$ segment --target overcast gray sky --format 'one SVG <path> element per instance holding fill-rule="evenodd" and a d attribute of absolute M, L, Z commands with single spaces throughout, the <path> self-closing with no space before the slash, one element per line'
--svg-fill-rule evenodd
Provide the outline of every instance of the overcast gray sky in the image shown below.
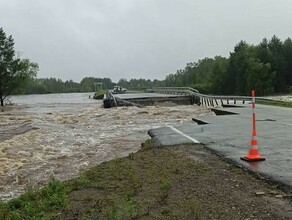
<path fill-rule="evenodd" d="M 20 54 L 22 58 L 28 58 L 40 65 L 39 77 L 55 77 L 64 80 L 71 79 L 78 82 L 86 76 L 102 77 L 110 77 L 115 83 L 121 78 L 165 79 L 165 76 L 185 67 L 186 63 L 196 61 L 205 57 L 213 57 L 217 55 L 228 56 L 238 41 L 243 40 L 256 45 L 266 36 L 269 40 L 274 34 L 283 40 L 292 36 L 292 0 L 147 0 L 16 0 L 0 0 L 0 25 L 8 35 L 12 35 L 16 43 L 15 48 Z"/>

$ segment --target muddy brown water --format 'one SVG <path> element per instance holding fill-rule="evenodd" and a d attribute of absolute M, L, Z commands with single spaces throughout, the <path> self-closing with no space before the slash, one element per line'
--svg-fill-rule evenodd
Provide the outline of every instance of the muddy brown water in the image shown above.
<path fill-rule="evenodd" d="M 0 200 L 7 200 L 18 196 L 30 186 L 39 187 L 47 183 L 50 178 L 54 177 L 61 180 L 66 180 L 77 176 L 80 172 L 104 161 L 125 156 L 132 152 L 139 150 L 141 143 L 149 138 L 146 130 L 163 126 L 187 123 L 192 123 L 191 117 L 209 114 L 213 114 L 208 109 L 197 106 L 177 106 L 169 103 L 141 108 L 133 107 L 124 107 L 104 109 L 101 101 L 89 99 L 89 94 L 75 94 L 68 94 L 32 95 L 11 97 L 10 101 L 15 105 L 2 108 L 0 112 Z"/>

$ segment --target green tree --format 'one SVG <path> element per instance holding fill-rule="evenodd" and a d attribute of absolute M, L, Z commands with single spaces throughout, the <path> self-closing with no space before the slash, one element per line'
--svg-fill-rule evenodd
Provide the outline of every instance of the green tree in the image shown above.
<path fill-rule="evenodd" d="M 269 42 L 269 44 L 268 44 L 270 52 L 272 56 L 271 65 L 272 71 L 275 72 L 276 76 L 275 77 L 275 91 L 279 93 L 279 92 L 283 92 L 286 90 L 285 71 L 285 61 L 283 52 L 284 52 L 283 48 L 283 44 L 281 40 L 275 36 L 273 36 Z"/>
<path fill-rule="evenodd" d="M 97 80 L 93 77 L 86 77 L 82 79 L 80 83 L 81 85 L 81 92 L 91 92 L 95 91 L 95 87 L 94 82 Z"/>
<path fill-rule="evenodd" d="M 40 79 L 38 79 L 32 78 L 34 79 L 30 79 L 29 78 L 28 83 L 27 82 L 24 90 L 24 94 L 44 94 L 48 93 L 48 91 L 46 87 L 43 83 L 42 84 Z"/>
<path fill-rule="evenodd" d="M 175 78 L 174 74 L 170 74 L 166 76 L 165 82 L 165 86 L 170 87 L 175 86 Z"/>
<path fill-rule="evenodd" d="M 122 78 L 118 81 L 118 85 L 126 88 L 129 88 L 129 82 L 126 80 L 128 79 Z"/>
<path fill-rule="evenodd" d="M 212 82 L 212 93 L 215 94 L 224 94 L 225 90 L 224 84 L 224 80 L 226 79 L 227 72 L 229 65 L 229 59 L 220 56 L 216 56 L 215 58 L 215 62 L 213 70 L 214 74 Z"/>
<path fill-rule="evenodd" d="M 247 62 L 246 75 L 246 81 L 245 85 L 246 89 L 246 94 L 250 93 L 251 90 L 256 90 L 257 95 L 261 96 L 262 95 L 270 95 L 274 93 L 274 89 L 273 82 L 275 78 L 275 74 L 271 70 L 271 66 L 268 62 L 268 64 L 261 63 L 260 61 L 253 58 L 249 58 Z"/>
<path fill-rule="evenodd" d="M 68 81 L 68 80 L 64 83 L 65 87 L 65 92 L 68 93 L 74 92 L 78 92 L 82 91 L 80 89 L 80 84 L 75 82 L 72 80 Z"/>
<path fill-rule="evenodd" d="M 13 78 L 12 80 L 11 78 L 11 86 L 13 89 L 11 92 L 11 94 L 24 94 L 27 87 L 27 86 L 31 80 L 34 80 L 37 74 L 37 72 L 39 69 L 38 64 L 30 62 L 30 60 L 28 59 L 23 59 L 18 61 L 18 70 Z"/>
<path fill-rule="evenodd" d="M 226 77 L 224 86 L 225 88 L 225 94 L 232 94 L 243 95 L 245 91 L 246 74 L 247 62 L 249 57 L 254 57 L 255 55 L 253 54 L 254 50 L 254 47 L 249 45 L 246 42 L 242 41 L 235 46 L 234 50 L 235 51 L 230 54 L 228 71 Z"/>
<path fill-rule="evenodd" d="M 285 40 L 283 44 L 283 52 L 285 60 L 285 80 L 288 87 L 290 87 L 290 91 L 292 92 L 292 42 L 291 38 L 289 38 Z"/>
<path fill-rule="evenodd" d="M 0 28 L 0 105 L 4 107 L 4 101 L 7 97 L 9 95 L 14 91 L 23 87 L 27 80 L 31 78 L 35 77 L 38 70 L 38 66 L 36 63 L 32 63 L 27 59 L 21 59 L 15 56 L 14 45 L 14 40 L 11 35 L 7 37 L 3 29 L 4 28 Z"/>

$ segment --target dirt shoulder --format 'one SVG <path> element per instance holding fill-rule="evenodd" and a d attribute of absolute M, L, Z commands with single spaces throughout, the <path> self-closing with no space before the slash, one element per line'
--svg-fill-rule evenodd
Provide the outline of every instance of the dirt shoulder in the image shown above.
<path fill-rule="evenodd" d="M 152 148 L 148 141 L 138 152 L 127 157 L 105 162 L 93 168 L 74 180 L 67 182 L 69 201 L 69 206 L 58 213 L 54 218 L 61 219 L 292 219 L 292 208 L 291 197 L 278 189 L 276 185 L 271 185 L 227 163 L 217 156 L 212 154 L 200 145 L 184 145 L 161 148 Z"/>

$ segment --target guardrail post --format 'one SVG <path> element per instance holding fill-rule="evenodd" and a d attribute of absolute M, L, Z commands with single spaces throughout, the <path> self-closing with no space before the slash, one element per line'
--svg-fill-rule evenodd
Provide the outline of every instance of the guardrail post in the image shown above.
<path fill-rule="evenodd" d="M 216 99 L 215 98 L 215 102 L 218 107 L 218 103 Z"/>

